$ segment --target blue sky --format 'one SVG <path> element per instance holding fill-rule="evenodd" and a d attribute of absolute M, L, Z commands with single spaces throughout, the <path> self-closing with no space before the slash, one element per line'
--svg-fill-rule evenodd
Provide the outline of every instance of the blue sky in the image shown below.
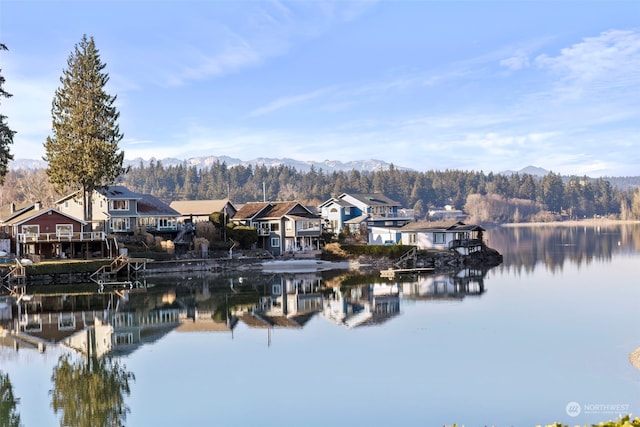
<path fill-rule="evenodd" d="M 85 33 L 94 38 L 111 79 L 106 91 L 117 96 L 125 158 L 228 156 L 249 160 L 260 157 L 339 161 L 378 159 L 418 170 L 464 169 L 500 172 L 534 165 L 563 174 L 612 175 L 640 175 L 640 2 L 404 1 L 326 1 L 62 1 L 0 0 L 0 39 L 10 50 L 0 54 L 0 67 L 12 99 L 2 100 L 2 110 L 16 134 L 12 151 L 16 158 L 42 158 L 44 140 L 51 132 L 51 102 L 70 53 Z"/>

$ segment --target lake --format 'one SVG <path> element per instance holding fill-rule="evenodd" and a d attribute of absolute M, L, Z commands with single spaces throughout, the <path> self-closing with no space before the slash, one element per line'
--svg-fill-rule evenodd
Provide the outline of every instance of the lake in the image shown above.
<path fill-rule="evenodd" d="M 37 335 L 54 323 L 58 330 L 76 327 L 93 315 L 106 320 L 92 335 L 82 332 L 42 348 L 26 343 L 0 346 L 0 370 L 7 375 L 20 402 L 15 408 L 24 426 L 56 426 L 63 414 L 70 425 L 93 415 L 96 427 L 120 420 L 125 426 L 350 426 L 373 425 L 438 426 L 454 424 L 469 426 L 530 426 L 558 421 L 572 426 L 605 421 L 627 413 L 640 414 L 640 372 L 629 363 L 628 354 L 640 346 L 639 284 L 640 224 L 498 228 L 487 230 L 488 244 L 503 253 L 504 263 L 487 271 L 464 270 L 451 275 L 425 275 L 388 279 L 345 271 L 281 273 L 248 272 L 150 280 L 148 291 L 41 296 L 25 304 L 26 323 Z M 100 343 L 113 342 L 101 359 L 84 359 L 82 352 L 89 348 L 101 355 Z"/>

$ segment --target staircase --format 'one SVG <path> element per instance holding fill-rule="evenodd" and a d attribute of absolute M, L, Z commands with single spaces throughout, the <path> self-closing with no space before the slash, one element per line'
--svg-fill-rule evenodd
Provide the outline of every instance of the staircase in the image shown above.
<path fill-rule="evenodd" d="M 101 266 L 97 271 L 93 273 L 90 277 L 91 280 L 101 285 L 107 282 L 111 282 L 115 280 L 119 271 L 125 267 L 129 265 L 129 261 L 126 255 L 121 255 L 116 258 L 112 260 L 110 264 Z"/>
<path fill-rule="evenodd" d="M 417 254 L 417 249 L 418 248 L 414 247 L 406 253 L 402 255 L 398 261 L 394 262 L 394 267 L 399 268 L 414 267 L 416 262 Z"/>
<path fill-rule="evenodd" d="M 18 259 L 16 259 L 14 264 L 6 275 L 2 279 L 1 288 L 7 289 L 12 297 L 18 297 L 26 292 L 26 268 L 22 265 Z"/>

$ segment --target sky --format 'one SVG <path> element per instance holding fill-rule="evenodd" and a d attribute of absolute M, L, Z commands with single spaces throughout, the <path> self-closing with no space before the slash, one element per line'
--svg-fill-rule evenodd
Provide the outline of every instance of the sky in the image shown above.
<path fill-rule="evenodd" d="M 94 39 L 110 79 L 105 90 L 116 97 L 126 159 L 150 159 L 228 156 L 247 161 L 260 157 L 318 161 L 349 161 L 375 159 L 420 171 L 452 169 L 499 172 L 534 165 L 563 175 L 640 176 L 640 1 L 408 1 L 174 1 L 170 0 L 70 1 L 0 0 L 0 41 L 10 49 L 0 53 L 0 69 L 12 98 L 0 100 L 2 112 L 16 135 L 11 149 L 16 159 L 42 159 L 45 139 L 51 134 L 51 103 L 70 54 L 84 34 Z"/>

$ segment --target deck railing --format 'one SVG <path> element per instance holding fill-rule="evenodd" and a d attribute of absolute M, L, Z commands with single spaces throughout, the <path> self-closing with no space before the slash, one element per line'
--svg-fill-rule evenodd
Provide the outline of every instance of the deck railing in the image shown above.
<path fill-rule="evenodd" d="M 58 233 L 41 233 L 37 234 L 25 233 L 21 233 L 17 235 L 18 241 L 20 243 L 30 243 L 53 242 L 67 242 L 74 241 L 72 242 L 93 241 L 102 241 L 106 240 L 106 233 L 102 231 L 95 231 L 93 232 L 77 232 L 60 234 Z"/>

